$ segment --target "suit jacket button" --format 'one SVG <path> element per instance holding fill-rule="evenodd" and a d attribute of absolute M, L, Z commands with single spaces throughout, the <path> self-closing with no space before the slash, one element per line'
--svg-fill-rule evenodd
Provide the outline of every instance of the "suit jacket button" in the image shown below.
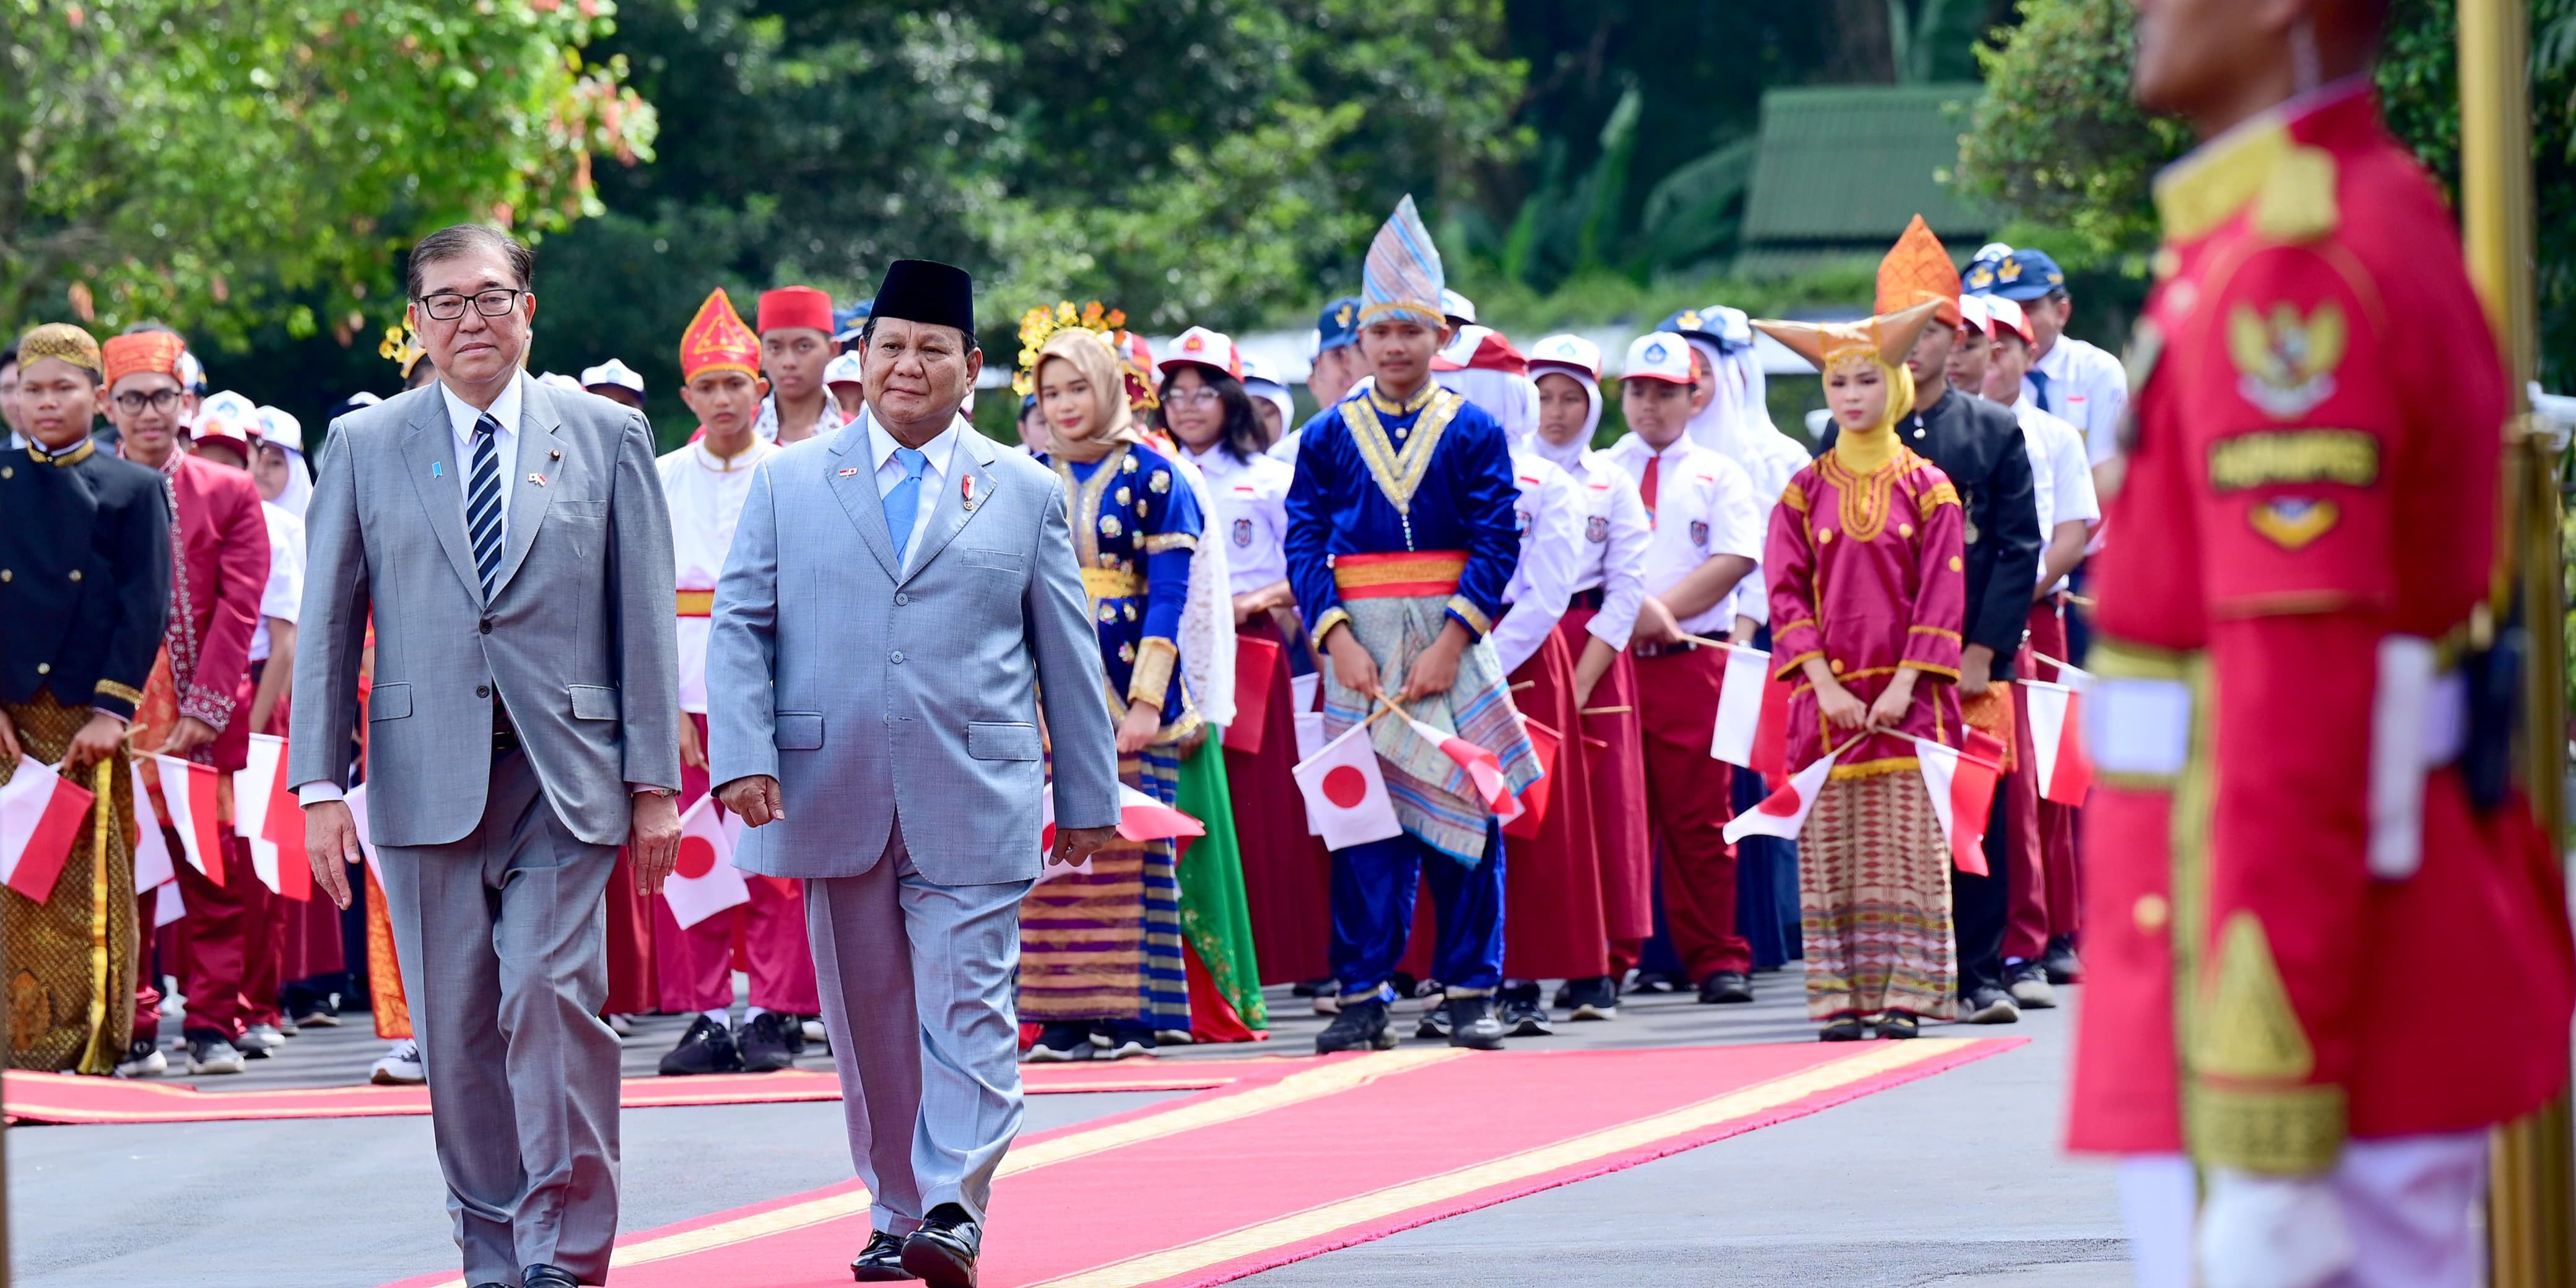
<path fill-rule="evenodd" d="M 35 668 L 36 674 L 41 676 L 50 674 L 50 663 L 39 662 Z"/>
<path fill-rule="evenodd" d="M 904 654 L 898 650 L 890 653 L 889 659 L 892 664 L 901 665 L 905 660 Z"/>
<path fill-rule="evenodd" d="M 894 601 L 897 606 L 903 606 L 908 605 L 909 601 L 908 593 L 898 592 L 894 598 Z"/>
<path fill-rule="evenodd" d="M 486 685 L 478 685 L 475 690 L 475 697 L 489 699 L 491 693 L 490 686 Z"/>
<path fill-rule="evenodd" d="M 5 583 L 10 582 L 13 578 L 13 572 L 8 569 L 0 569 L 0 583 Z"/>
<path fill-rule="evenodd" d="M 83 577 L 82 571 L 78 569 L 70 570 L 69 579 L 72 582 L 77 583 L 81 581 Z"/>
<path fill-rule="evenodd" d="M 485 634 L 491 633 L 493 628 L 493 622 L 490 617 L 480 618 L 479 627 L 480 633 Z"/>

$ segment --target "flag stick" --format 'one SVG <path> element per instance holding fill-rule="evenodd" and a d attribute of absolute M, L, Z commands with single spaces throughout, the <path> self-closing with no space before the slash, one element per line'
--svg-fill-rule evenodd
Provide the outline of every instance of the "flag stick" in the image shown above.
<path fill-rule="evenodd" d="M 1626 705 L 1617 706 L 1588 708 L 1581 708 L 1577 714 L 1584 716 L 1624 714 L 1633 712 L 1636 708 Z"/>
<path fill-rule="evenodd" d="M 1685 633 L 1680 637 L 1683 641 L 1705 647 L 1735 651 L 1762 652 L 1747 645 L 1740 645 L 1731 642 Z"/>

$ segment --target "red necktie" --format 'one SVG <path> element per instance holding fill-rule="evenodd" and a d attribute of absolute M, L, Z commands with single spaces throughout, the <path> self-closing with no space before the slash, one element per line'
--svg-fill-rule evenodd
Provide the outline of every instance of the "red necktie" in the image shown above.
<path fill-rule="evenodd" d="M 1648 513 L 1651 527 L 1655 519 L 1658 486 L 1659 456 L 1650 456 L 1641 476 L 1640 487 L 1643 503 Z"/>

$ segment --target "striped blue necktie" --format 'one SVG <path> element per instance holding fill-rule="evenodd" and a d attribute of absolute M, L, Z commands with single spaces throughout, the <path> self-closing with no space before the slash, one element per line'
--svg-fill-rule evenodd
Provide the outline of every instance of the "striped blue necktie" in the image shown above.
<path fill-rule="evenodd" d="M 466 501 L 467 526 L 486 603 L 490 602 L 501 567 L 504 546 L 502 506 L 497 447 L 498 422 L 487 413 L 479 417 L 473 441 Z"/>

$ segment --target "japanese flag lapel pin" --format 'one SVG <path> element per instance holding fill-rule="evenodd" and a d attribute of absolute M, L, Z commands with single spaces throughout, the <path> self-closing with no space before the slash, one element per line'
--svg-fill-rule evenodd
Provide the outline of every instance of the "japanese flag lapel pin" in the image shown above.
<path fill-rule="evenodd" d="M 978 504 L 975 487 L 976 477 L 972 472 L 961 475 L 961 500 L 963 509 L 971 513 Z"/>
<path fill-rule="evenodd" d="M 860 471 L 855 468 L 843 468 L 838 471 L 837 476 L 842 478 L 855 477 Z"/>

